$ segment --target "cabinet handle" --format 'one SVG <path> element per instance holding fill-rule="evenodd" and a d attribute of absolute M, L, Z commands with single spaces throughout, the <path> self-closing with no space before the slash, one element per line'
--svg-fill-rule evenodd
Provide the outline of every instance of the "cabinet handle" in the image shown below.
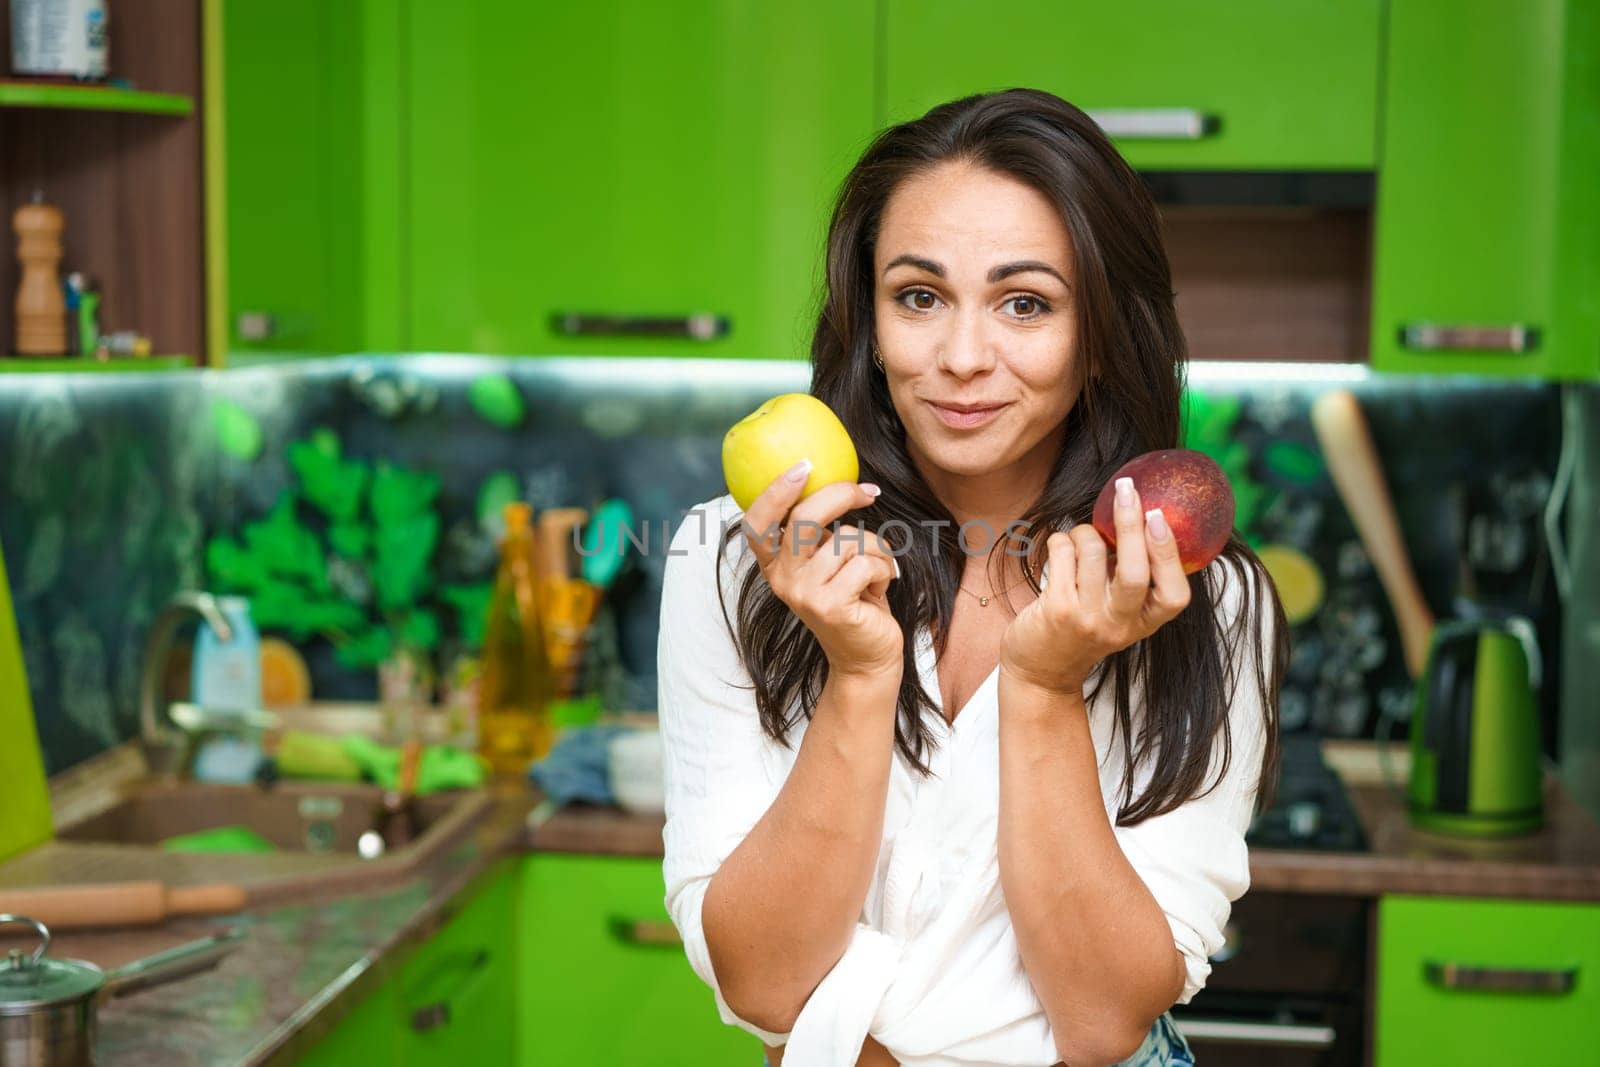
<path fill-rule="evenodd" d="M 1537 328 L 1523 324 L 1512 324 L 1499 326 L 1420 323 L 1408 323 L 1401 326 L 1399 336 L 1401 347 L 1417 351 L 1438 351 L 1455 350 L 1523 353 L 1532 351 L 1537 347 L 1539 336 Z"/>
<path fill-rule="evenodd" d="M 444 1027 L 452 1021 L 451 1005 L 485 969 L 489 961 L 490 955 L 487 949 L 480 948 L 472 954 L 455 983 L 455 987 L 447 996 L 420 1006 L 410 1012 L 410 1026 L 415 1033 L 425 1033 Z"/>
<path fill-rule="evenodd" d="M 731 330 L 731 320 L 726 316 L 711 314 L 661 317 L 605 314 L 557 313 L 553 319 L 553 328 L 559 333 L 570 336 L 652 337 L 679 338 L 702 342 L 708 342 L 727 335 Z"/>
<path fill-rule="evenodd" d="M 661 947 L 682 947 L 681 937 L 671 922 L 645 919 L 630 919 L 614 916 L 608 922 L 611 933 L 617 940 L 629 945 Z"/>
<path fill-rule="evenodd" d="M 1188 108 L 1123 108 L 1088 110 L 1089 115 L 1110 138 L 1128 140 L 1156 140 L 1171 141 L 1198 140 L 1215 135 L 1221 128 L 1220 116 Z"/>
<path fill-rule="evenodd" d="M 240 340 L 255 342 L 270 340 L 278 334 L 277 318 L 269 312 L 261 311 L 242 311 L 236 316 L 235 329 Z"/>
<path fill-rule="evenodd" d="M 1267 1047 L 1294 1048 L 1329 1048 L 1335 1043 L 1336 1033 L 1334 1027 L 1306 1024 L 1245 1022 L 1218 1018 L 1175 1017 L 1173 1021 L 1186 1039 L 1210 1040 Z"/>
<path fill-rule="evenodd" d="M 1578 967 L 1542 969 L 1528 969 L 1488 967 L 1430 960 L 1423 963 L 1424 976 L 1433 986 L 1449 990 L 1473 990 L 1493 992 L 1514 992 L 1559 995 L 1569 993 L 1575 985 Z"/>

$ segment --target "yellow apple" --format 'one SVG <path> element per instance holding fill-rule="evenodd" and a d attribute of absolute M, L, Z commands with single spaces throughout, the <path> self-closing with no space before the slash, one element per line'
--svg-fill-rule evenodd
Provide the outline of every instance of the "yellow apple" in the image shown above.
<path fill-rule="evenodd" d="M 858 455 L 847 430 L 831 409 L 820 400 L 806 393 L 790 393 L 771 398 L 733 426 L 724 437 L 722 452 L 723 468 L 729 490 L 740 509 L 745 509 L 778 477 L 804 459 L 810 459 L 813 467 L 801 495 L 802 499 L 823 486 L 838 481 L 856 481 L 859 471 Z"/>

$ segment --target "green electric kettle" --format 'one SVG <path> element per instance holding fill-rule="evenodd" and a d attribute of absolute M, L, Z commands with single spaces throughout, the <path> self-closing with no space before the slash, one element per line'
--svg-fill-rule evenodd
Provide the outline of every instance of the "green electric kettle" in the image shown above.
<path fill-rule="evenodd" d="M 1418 682 L 1411 728 L 1411 765 L 1408 799 L 1412 824 L 1427 830 L 1474 836 L 1498 836 L 1533 832 L 1543 824 L 1541 734 L 1537 698 L 1541 660 L 1533 626 L 1525 617 L 1457 619 L 1439 623 L 1434 632 L 1423 673 Z"/>

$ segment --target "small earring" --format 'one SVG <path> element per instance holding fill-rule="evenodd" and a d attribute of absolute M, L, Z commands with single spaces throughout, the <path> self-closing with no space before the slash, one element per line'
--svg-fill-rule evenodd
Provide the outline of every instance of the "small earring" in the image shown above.
<path fill-rule="evenodd" d="M 873 360 L 880 371 L 885 371 L 885 366 L 875 342 L 873 348 Z"/>

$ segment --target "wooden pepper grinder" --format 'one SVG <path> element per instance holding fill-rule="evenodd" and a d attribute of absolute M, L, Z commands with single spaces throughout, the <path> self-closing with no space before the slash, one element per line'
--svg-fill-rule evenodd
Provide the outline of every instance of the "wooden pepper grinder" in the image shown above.
<path fill-rule="evenodd" d="M 19 207 L 13 215 L 13 227 L 17 237 L 17 254 L 23 271 L 15 302 L 16 322 L 15 352 L 25 356 L 63 356 L 67 349 L 67 327 L 65 301 L 59 278 L 64 220 L 60 209 L 42 202 L 42 194 L 36 192 L 32 203 Z"/>

